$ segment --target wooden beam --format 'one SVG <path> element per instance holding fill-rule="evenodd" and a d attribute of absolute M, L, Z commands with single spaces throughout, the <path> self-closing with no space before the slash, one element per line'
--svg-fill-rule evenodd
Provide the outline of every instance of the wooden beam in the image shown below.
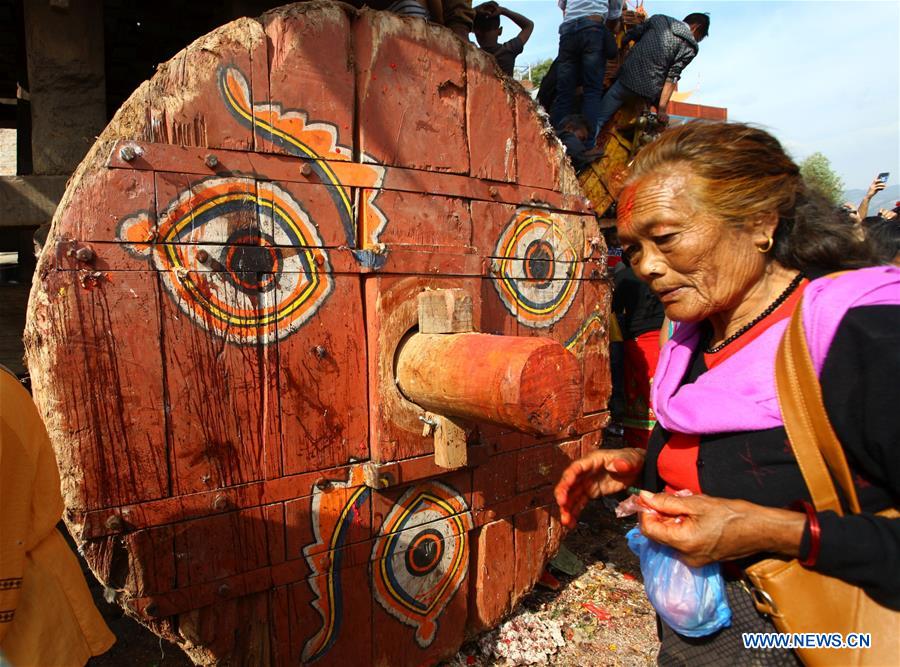
<path fill-rule="evenodd" d="M 25 226 L 39 226 L 50 222 L 65 189 L 68 176 L 0 176 L 0 210 L 4 211 L 0 219 L 0 227 Z"/>
<path fill-rule="evenodd" d="M 504 425 L 526 433 L 548 435 L 561 433 L 579 414 L 582 401 L 582 377 L 577 359 L 557 342 L 547 338 L 502 336 L 476 333 L 454 334 L 414 334 L 400 348 L 397 361 L 397 379 L 400 389 L 411 401 L 435 413 Z"/>

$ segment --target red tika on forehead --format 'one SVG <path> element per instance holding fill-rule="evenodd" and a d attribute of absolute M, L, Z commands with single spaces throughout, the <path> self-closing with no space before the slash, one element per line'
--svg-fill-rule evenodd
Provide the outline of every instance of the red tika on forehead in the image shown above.
<path fill-rule="evenodd" d="M 623 189 L 620 195 L 617 211 L 617 226 L 620 231 L 627 231 L 630 227 L 632 223 L 632 219 L 635 202 L 636 184 L 630 184 Z"/>

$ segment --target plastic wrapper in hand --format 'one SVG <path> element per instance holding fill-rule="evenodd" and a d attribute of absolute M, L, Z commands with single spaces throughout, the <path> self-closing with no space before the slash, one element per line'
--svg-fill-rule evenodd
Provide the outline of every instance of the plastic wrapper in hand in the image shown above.
<path fill-rule="evenodd" d="M 639 513 L 657 514 L 657 511 L 645 504 L 638 494 L 632 494 L 617 504 L 615 511 L 616 518 L 622 518 Z M 681 490 L 672 494 L 680 497 L 692 495 L 691 490 Z M 680 523 L 680 519 L 676 517 L 676 522 Z"/>
<path fill-rule="evenodd" d="M 639 558 L 646 592 L 649 600 L 660 616 L 676 633 L 688 637 L 699 637 L 708 635 L 731 625 L 731 611 L 725 595 L 724 583 L 719 564 L 713 563 L 697 568 L 688 566 L 679 559 L 674 549 L 651 540 L 642 534 L 638 528 L 633 528 L 626 535 L 629 547 Z"/>

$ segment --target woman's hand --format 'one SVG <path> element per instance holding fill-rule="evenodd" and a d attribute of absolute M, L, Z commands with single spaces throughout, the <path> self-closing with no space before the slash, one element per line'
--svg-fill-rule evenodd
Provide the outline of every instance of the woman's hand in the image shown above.
<path fill-rule="evenodd" d="M 639 449 L 630 448 L 618 450 L 599 450 L 571 463 L 563 473 L 554 493 L 561 510 L 560 520 L 564 526 L 574 527 L 581 511 L 589 500 L 621 491 L 634 484 L 643 468 L 645 452 Z"/>
<path fill-rule="evenodd" d="M 641 495 L 642 502 L 659 513 L 642 513 L 640 519 L 641 532 L 649 538 L 672 547 L 681 553 L 682 559 L 687 565 L 697 567 L 713 562 L 735 559 L 765 551 L 794 557 L 798 554 L 806 519 L 803 513 L 765 507 L 744 501 L 716 498 L 703 495 L 687 496 L 676 496 L 664 493 L 654 494 L 644 491 Z"/>

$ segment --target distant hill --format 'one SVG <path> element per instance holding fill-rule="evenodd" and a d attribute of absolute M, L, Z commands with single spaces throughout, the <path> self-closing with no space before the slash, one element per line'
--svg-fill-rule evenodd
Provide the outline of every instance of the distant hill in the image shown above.
<path fill-rule="evenodd" d="M 891 209 L 895 207 L 895 202 L 900 201 L 900 185 L 895 184 L 889 186 L 877 194 L 872 200 L 869 206 L 869 211 L 870 215 L 875 215 L 880 208 L 886 208 Z M 850 201 L 859 204 L 865 194 L 866 190 L 862 189 L 852 189 L 843 192 L 843 201 Z"/>

